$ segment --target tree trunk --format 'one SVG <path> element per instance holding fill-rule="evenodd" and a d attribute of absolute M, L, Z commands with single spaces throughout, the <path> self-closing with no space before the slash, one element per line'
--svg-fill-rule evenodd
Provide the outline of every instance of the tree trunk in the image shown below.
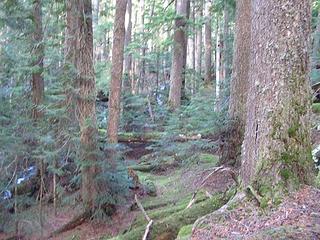
<path fill-rule="evenodd" d="M 94 0 L 92 1 L 93 7 L 93 33 L 95 37 L 97 33 L 97 29 L 99 21 L 99 0 Z M 96 40 L 97 38 L 96 36 L 94 39 L 94 56 L 95 62 L 99 61 L 99 59 L 101 59 L 99 44 L 101 44 Z"/>
<path fill-rule="evenodd" d="M 188 49 L 188 36 L 187 31 L 188 31 L 187 27 L 189 26 L 186 26 L 185 29 L 185 43 L 183 47 L 184 47 L 183 52 L 184 56 L 183 57 L 183 68 L 182 81 L 181 94 L 182 98 L 184 98 L 186 94 L 185 89 L 186 85 L 185 80 L 187 79 L 185 79 L 187 67 L 187 63 Z M 190 15 L 190 0 L 186 0 L 187 8 L 186 18 L 189 19 Z"/>
<path fill-rule="evenodd" d="M 43 40 L 42 19 L 41 0 L 35 0 L 33 4 L 34 29 L 33 33 L 34 49 L 33 56 L 34 54 L 32 77 L 32 101 L 33 105 L 32 112 L 32 118 L 36 120 L 41 117 L 43 113 L 40 108 L 40 106 L 43 102 L 44 96 L 44 83 L 42 75 L 43 71 L 44 49 Z"/>
<path fill-rule="evenodd" d="M 196 28 L 198 28 L 196 32 L 196 68 L 197 80 L 196 84 L 197 88 L 199 87 L 202 77 L 202 48 L 203 44 L 202 37 L 203 39 L 202 32 L 202 22 L 201 25 Z M 203 0 L 200 0 L 198 3 L 198 10 L 197 17 L 201 19 L 202 19 L 203 15 Z"/>
<path fill-rule="evenodd" d="M 124 50 L 125 34 L 125 16 L 126 12 L 127 0 L 120 0 L 116 2 L 116 10 L 114 24 L 113 44 L 112 55 L 111 86 L 110 84 L 109 100 L 108 105 L 109 111 L 107 131 L 108 131 L 108 141 L 111 143 L 118 143 L 118 130 L 120 115 L 120 104 L 121 90 L 123 70 Z"/>
<path fill-rule="evenodd" d="M 95 205 L 95 201 L 97 194 L 96 184 L 94 179 L 97 172 L 96 166 L 95 166 L 98 159 L 97 154 L 97 137 L 96 114 L 95 101 L 96 95 L 93 59 L 93 39 L 92 16 L 92 9 L 91 0 L 83 0 L 81 1 L 72 1 L 73 9 L 76 9 L 74 18 L 77 22 L 77 27 L 75 37 L 76 46 L 75 49 L 75 66 L 77 74 L 76 79 L 76 83 L 78 88 L 77 103 L 77 119 L 79 120 L 80 130 L 80 155 L 82 166 L 82 182 L 81 191 L 83 203 L 87 209 L 93 209 Z"/>
<path fill-rule="evenodd" d="M 124 63 L 124 73 L 125 71 L 124 88 L 125 92 L 131 92 L 131 80 L 132 58 L 132 54 L 130 53 L 126 53 Z M 128 0 L 127 3 L 127 10 L 128 24 L 126 29 L 125 40 L 125 48 L 127 49 L 130 43 L 131 43 L 132 35 L 132 0 Z"/>
<path fill-rule="evenodd" d="M 235 29 L 235 42 L 234 49 L 233 72 L 230 88 L 229 111 L 231 121 L 230 126 L 226 129 L 223 150 L 221 159 L 221 163 L 225 164 L 227 163 L 233 165 L 240 166 L 241 145 L 243 141 L 243 139 L 246 117 L 246 106 L 248 85 L 250 62 L 251 30 L 251 0 L 239 0 L 237 3 Z"/>
<path fill-rule="evenodd" d="M 181 92 L 182 82 L 184 71 L 183 66 L 184 68 L 185 59 L 186 55 L 184 53 L 186 46 L 186 30 L 187 20 L 188 0 L 177 0 L 176 12 L 178 16 L 175 21 L 174 43 L 172 63 L 170 78 L 169 104 L 172 109 L 174 110 L 180 107 L 181 101 Z"/>
<path fill-rule="evenodd" d="M 215 59 L 216 77 L 216 87 L 215 92 L 216 90 L 215 96 L 216 94 L 215 105 L 215 110 L 218 111 L 219 111 L 220 101 L 220 92 L 221 86 L 220 88 L 221 80 L 221 65 L 220 67 L 221 59 L 221 48 L 220 43 L 221 45 L 220 38 L 220 22 L 218 16 L 216 20 L 217 21 L 216 28 L 216 55 Z"/>
<path fill-rule="evenodd" d="M 211 25 L 211 12 L 210 14 L 211 1 L 208 1 L 205 6 L 205 14 L 206 18 L 205 27 L 205 73 L 204 83 L 207 87 L 211 85 L 212 85 L 212 73 L 211 69 L 212 61 L 212 40 L 211 36 L 212 32 Z"/>
<path fill-rule="evenodd" d="M 247 105 L 247 115 L 245 135 L 242 150 L 242 158 L 241 175 L 243 187 L 250 185 L 262 196 L 265 203 L 277 200 L 277 194 L 292 190 L 299 183 L 311 183 L 313 174 L 312 167 L 310 133 L 310 114 L 309 67 L 309 58 L 308 54 L 310 35 L 311 9 L 310 0 L 255 0 L 252 4 L 251 51 L 249 77 L 249 87 Z"/>

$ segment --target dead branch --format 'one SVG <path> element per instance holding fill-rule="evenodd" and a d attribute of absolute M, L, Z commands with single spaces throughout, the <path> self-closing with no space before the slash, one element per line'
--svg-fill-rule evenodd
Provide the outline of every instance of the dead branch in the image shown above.
<path fill-rule="evenodd" d="M 221 167 L 215 167 L 213 171 L 206 176 L 203 180 L 200 185 L 195 192 L 194 192 L 190 201 L 186 208 L 187 209 L 191 207 L 194 203 L 196 198 L 196 196 L 199 191 L 206 183 L 209 178 L 216 173 L 219 172 L 229 171 L 233 173 L 233 170 L 230 168 L 226 168 L 223 166 L 219 166 Z M 210 195 L 207 191 L 206 194 L 210 199 Z"/>
<path fill-rule="evenodd" d="M 142 240 L 147 240 L 148 235 L 150 231 L 151 227 L 153 223 L 153 220 L 150 220 L 147 226 L 143 237 Z"/>
<path fill-rule="evenodd" d="M 147 214 L 138 198 L 136 194 L 135 195 L 135 200 L 139 208 L 148 222 L 152 221 L 151 220 L 149 216 Z"/>
<path fill-rule="evenodd" d="M 148 222 L 147 226 L 146 227 L 144 235 L 142 239 L 143 240 L 147 240 L 148 235 L 150 231 L 151 227 L 153 223 L 153 220 L 151 219 L 150 218 L 147 214 L 138 198 L 136 194 L 135 195 L 135 200 L 139 208 L 143 214 L 145 218 Z"/>

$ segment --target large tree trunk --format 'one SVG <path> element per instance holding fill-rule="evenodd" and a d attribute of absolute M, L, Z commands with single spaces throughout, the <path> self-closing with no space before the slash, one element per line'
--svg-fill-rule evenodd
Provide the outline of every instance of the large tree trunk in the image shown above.
<path fill-rule="evenodd" d="M 251 0 L 239 0 L 237 4 L 236 12 L 235 33 L 234 58 L 233 63 L 233 71 L 230 89 L 229 109 L 229 113 L 231 120 L 230 126 L 226 130 L 221 162 L 239 166 L 240 164 L 241 146 L 243 139 L 246 117 L 246 106 L 248 85 L 250 62 L 251 30 Z"/>
<path fill-rule="evenodd" d="M 107 128 L 108 136 L 108 141 L 111 143 L 118 143 L 118 130 L 120 115 L 120 104 L 121 90 L 123 70 L 124 50 L 125 34 L 125 16 L 126 12 L 127 0 L 117 0 L 116 3 L 116 9 L 114 27 L 112 57 L 111 83 L 110 88 L 108 108 L 109 108 L 108 124 Z"/>
<path fill-rule="evenodd" d="M 184 71 L 184 67 L 186 54 L 184 53 L 186 46 L 186 34 L 187 18 L 188 4 L 188 0 L 177 0 L 176 11 L 179 16 L 175 21 L 174 43 L 172 63 L 170 78 L 169 104 L 172 109 L 174 110 L 180 107 L 181 101 L 181 90 Z"/>
<path fill-rule="evenodd" d="M 44 49 L 43 40 L 42 21 L 41 0 L 35 0 L 33 4 L 34 29 L 33 36 L 33 40 L 35 45 L 34 48 L 34 54 L 33 52 L 34 58 L 33 64 L 32 81 L 32 101 L 33 105 L 32 112 L 32 116 L 35 120 L 41 117 L 43 113 L 40 108 L 40 106 L 43 102 L 44 94 L 44 83 L 42 75 L 43 69 Z"/>
<path fill-rule="evenodd" d="M 310 0 L 255 0 L 252 4 L 251 51 L 249 77 L 249 86 L 247 106 L 247 117 L 245 135 L 242 150 L 242 160 L 241 173 L 242 183 L 244 187 L 251 185 L 261 194 L 264 200 L 276 200 L 277 194 L 284 190 L 290 190 L 299 183 L 310 183 L 312 178 L 312 166 L 310 136 L 310 111 L 309 70 L 309 58 L 308 54 L 310 35 L 311 9 Z"/>
<path fill-rule="evenodd" d="M 211 5 L 211 1 L 208 1 L 205 5 L 205 14 L 206 18 L 205 27 L 205 72 L 204 83 L 207 87 L 211 85 L 212 83 L 212 73 L 211 69 L 212 65 L 212 40 L 211 33 L 212 35 L 211 22 L 211 15 L 210 11 Z"/>
<path fill-rule="evenodd" d="M 94 179 L 97 172 L 96 168 L 97 154 L 97 134 L 96 117 L 95 98 L 96 94 L 94 73 L 93 56 L 93 40 L 92 17 L 92 9 L 91 0 L 84 0 L 80 1 L 72 1 L 72 4 L 76 4 L 75 10 L 77 9 L 74 16 L 77 21 L 76 39 L 75 60 L 75 67 L 77 72 L 76 83 L 78 88 L 77 105 L 77 119 L 79 120 L 80 130 L 80 152 L 82 167 L 82 182 L 81 191 L 83 203 L 87 209 L 91 209 L 94 207 L 97 194 L 96 184 Z"/>

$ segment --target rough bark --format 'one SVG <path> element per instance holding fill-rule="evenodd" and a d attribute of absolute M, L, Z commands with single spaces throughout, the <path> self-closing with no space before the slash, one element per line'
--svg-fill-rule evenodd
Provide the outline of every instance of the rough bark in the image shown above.
<path fill-rule="evenodd" d="M 267 203 L 271 200 L 277 201 L 277 195 L 285 190 L 290 190 L 299 183 L 310 183 L 312 179 L 312 166 L 310 136 L 310 120 L 309 115 L 310 111 L 309 70 L 309 58 L 308 53 L 310 38 L 311 6 L 309 0 L 254 0 L 252 5 L 251 50 L 249 77 L 249 87 L 247 105 L 247 117 L 245 135 L 242 150 L 242 161 L 241 172 L 242 184 L 244 187 L 252 185 Z"/>
<path fill-rule="evenodd" d="M 114 27 L 112 57 L 111 83 L 110 87 L 108 107 L 109 110 L 107 131 L 108 135 L 108 141 L 111 143 L 118 143 L 118 129 L 120 117 L 120 104 L 121 90 L 123 70 L 124 50 L 125 34 L 125 16 L 126 12 L 127 0 L 120 0 L 116 2 L 116 10 L 114 23 Z"/>
<path fill-rule="evenodd" d="M 97 191 L 96 184 L 94 179 L 97 172 L 96 166 L 97 158 L 97 132 L 96 119 L 95 96 L 96 95 L 93 58 L 93 40 L 92 17 L 92 9 L 91 0 L 72 1 L 73 4 L 76 4 L 75 9 L 77 9 L 75 17 L 77 22 L 77 26 L 75 37 L 76 45 L 75 54 L 76 82 L 78 90 L 77 91 L 77 117 L 80 127 L 80 154 L 82 166 L 82 179 L 81 194 L 84 205 L 88 209 L 93 209 L 95 204 L 95 199 L 97 195 Z"/>
<path fill-rule="evenodd" d="M 212 63 L 212 40 L 211 33 L 212 35 L 211 22 L 211 15 L 210 11 L 211 5 L 211 1 L 206 2 L 205 11 L 206 20 L 205 25 L 205 62 L 204 66 L 205 70 L 204 84 L 208 87 L 208 86 L 212 85 L 212 73 L 211 69 Z"/>
<path fill-rule="evenodd" d="M 32 78 L 32 101 L 33 105 L 32 110 L 32 116 L 35 120 L 41 117 L 43 113 L 40 108 L 40 106 L 43 102 L 44 96 L 44 81 L 42 76 L 43 68 L 44 51 L 43 38 L 42 21 L 41 0 L 35 0 L 33 4 L 34 31 L 33 32 L 34 49 L 33 56 L 34 56 Z"/>
<path fill-rule="evenodd" d="M 176 9 L 177 17 L 175 21 L 174 43 L 173 52 L 172 64 L 170 76 L 169 106 L 174 110 L 181 106 L 181 90 L 184 71 L 183 66 L 184 68 L 185 59 L 186 55 L 184 53 L 186 46 L 186 34 L 187 18 L 188 0 L 178 0 L 177 2 Z"/>
<path fill-rule="evenodd" d="M 223 163 L 239 166 L 240 164 L 241 146 L 243 139 L 246 117 L 246 105 L 247 97 L 250 61 L 251 30 L 251 0 L 239 0 L 237 3 L 236 13 L 235 32 L 234 57 L 232 78 L 230 86 L 229 111 L 229 114 L 231 121 L 224 134 L 224 143 L 221 161 Z"/>

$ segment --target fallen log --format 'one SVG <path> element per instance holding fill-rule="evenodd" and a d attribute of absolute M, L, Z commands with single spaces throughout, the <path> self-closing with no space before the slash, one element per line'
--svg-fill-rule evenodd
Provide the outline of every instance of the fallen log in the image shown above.
<path fill-rule="evenodd" d="M 150 239 L 160 240 L 161 239 L 171 240 L 175 240 L 181 227 L 187 225 L 192 224 L 200 217 L 219 208 L 227 202 L 227 199 L 223 199 L 222 194 L 216 194 L 212 198 L 194 205 L 190 208 L 177 212 L 163 219 L 153 222 L 152 229 L 149 233 Z M 141 226 L 130 231 L 124 234 L 117 237 L 116 240 L 133 240 L 142 239 L 146 230 L 144 226 Z"/>

